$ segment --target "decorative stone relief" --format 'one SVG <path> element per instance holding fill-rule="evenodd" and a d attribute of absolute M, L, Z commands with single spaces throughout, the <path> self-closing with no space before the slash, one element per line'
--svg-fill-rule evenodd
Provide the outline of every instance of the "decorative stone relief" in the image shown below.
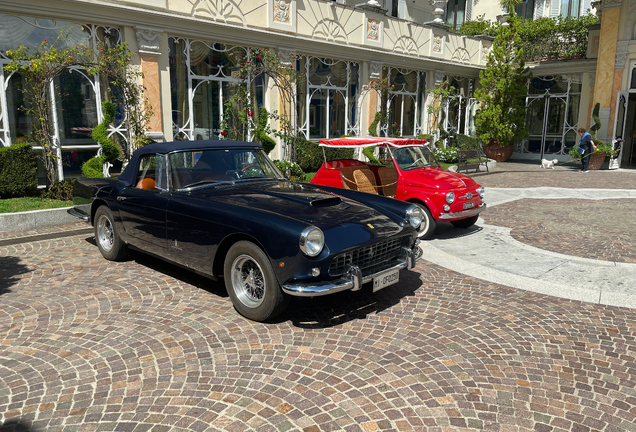
<path fill-rule="evenodd" d="M 292 64 L 292 63 L 295 59 L 295 54 L 293 50 L 286 48 L 278 48 L 276 51 L 281 64 L 288 66 Z"/>
<path fill-rule="evenodd" d="M 468 50 L 462 47 L 460 47 L 456 49 L 451 58 L 451 61 L 455 62 L 464 63 L 470 63 L 470 54 Z"/>
<path fill-rule="evenodd" d="M 415 41 L 411 37 L 407 36 L 401 36 L 396 42 L 394 46 L 394 51 L 406 54 L 417 56 L 419 55 L 419 50 Z"/>
<path fill-rule="evenodd" d="M 139 26 L 135 26 L 135 27 L 139 53 L 143 55 L 151 55 L 158 56 L 161 54 L 160 47 L 161 37 L 160 32 L 163 30 L 154 29 L 146 27 Z"/>
<path fill-rule="evenodd" d="M 273 14 L 275 22 L 280 22 L 286 24 L 291 24 L 291 18 L 290 14 L 291 10 L 291 0 L 277 0 L 273 2 Z"/>
<path fill-rule="evenodd" d="M 324 40 L 348 44 L 348 37 L 345 30 L 337 21 L 329 19 L 324 19 L 317 24 L 313 30 L 312 37 L 316 39 L 324 39 Z"/>
<path fill-rule="evenodd" d="M 267 0 L 268 27 L 289 32 L 296 32 L 296 0 Z"/>
<path fill-rule="evenodd" d="M 446 75 L 447 74 L 443 71 L 436 70 L 434 75 L 435 83 L 436 86 L 440 85 L 444 80 Z"/>
<path fill-rule="evenodd" d="M 363 24 L 364 28 L 362 44 L 375 47 L 382 47 L 384 42 L 384 22 L 376 16 L 378 14 L 369 13 L 367 10 L 363 15 Z"/>
<path fill-rule="evenodd" d="M 208 19 L 229 24 L 237 24 L 245 27 L 246 25 L 245 19 L 239 7 L 230 0 L 197 0 L 193 7 L 191 14 L 194 17 Z"/>
<path fill-rule="evenodd" d="M 609 9 L 622 7 L 622 5 L 624 0 L 602 0 L 601 5 L 601 10 L 605 10 Z"/>
<path fill-rule="evenodd" d="M 629 41 L 618 41 L 616 47 L 616 51 L 615 70 L 620 70 L 624 69 L 627 59 L 629 48 Z"/>
<path fill-rule="evenodd" d="M 437 54 L 439 54 L 438 55 L 443 53 L 443 48 L 444 36 L 440 34 L 435 34 L 434 32 L 432 40 L 432 53 Z"/>
<path fill-rule="evenodd" d="M 380 27 L 380 21 L 375 19 L 369 18 L 367 20 L 367 39 L 373 41 L 379 41 L 379 39 L 380 33 L 379 35 Z"/>
<path fill-rule="evenodd" d="M 373 79 L 377 79 L 381 77 L 382 67 L 382 63 L 376 62 L 370 62 L 369 65 L 369 70 L 370 78 Z"/>
<path fill-rule="evenodd" d="M 487 63 L 489 54 L 492 47 L 491 45 L 484 45 L 482 44 L 480 55 L 481 56 L 480 60 L 482 64 L 483 64 Z"/>

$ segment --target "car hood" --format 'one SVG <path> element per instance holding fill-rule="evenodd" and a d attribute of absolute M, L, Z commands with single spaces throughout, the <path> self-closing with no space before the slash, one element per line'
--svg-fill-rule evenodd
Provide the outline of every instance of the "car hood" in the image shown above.
<path fill-rule="evenodd" d="M 192 195 L 229 205 L 244 207 L 243 213 L 264 212 L 275 217 L 280 216 L 319 227 L 326 235 L 328 231 L 338 232 L 344 236 L 348 229 L 363 230 L 371 234 L 368 238 L 389 236 L 401 232 L 407 224 L 396 216 L 395 220 L 381 212 L 360 202 L 348 199 L 310 184 L 285 181 L 266 180 L 258 181 L 232 182 L 191 192 Z"/>
<path fill-rule="evenodd" d="M 402 172 L 403 181 L 405 186 L 439 189 L 440 190 L 448 190 L 474 186 L 476 184 L 473 179 L 466 175 L 435 168 L 420 169 Z"/>

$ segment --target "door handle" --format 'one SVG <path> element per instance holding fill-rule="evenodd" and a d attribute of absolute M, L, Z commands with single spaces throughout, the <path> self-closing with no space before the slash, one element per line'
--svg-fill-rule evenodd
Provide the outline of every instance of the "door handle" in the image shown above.
<path fill-rule="evenodd" d="M 117 197 L 117 201 L 122 201 L 126 199 L 127 199 L 127 197 L 119 196 Z"/>

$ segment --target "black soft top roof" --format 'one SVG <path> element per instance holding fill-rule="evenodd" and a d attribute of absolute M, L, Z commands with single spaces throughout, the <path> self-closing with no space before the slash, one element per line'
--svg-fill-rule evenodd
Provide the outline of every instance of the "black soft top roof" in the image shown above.
<path fill-rule="evenodd" d="M 133 183 L 136 177 L 136 171 L 140 157 L 147 154 L 165 154 L 177 151 L 198 151 L 208 149 L 219 149 L 262 148 L 261 144 L 254 142 L 247 142 L 227 140 L 206 140 L 202 141 L 178 141 L 150 144 L 136 150 L 133 154 L 126 168 L 118 178 L 118 180 L 129 186 Z"/>

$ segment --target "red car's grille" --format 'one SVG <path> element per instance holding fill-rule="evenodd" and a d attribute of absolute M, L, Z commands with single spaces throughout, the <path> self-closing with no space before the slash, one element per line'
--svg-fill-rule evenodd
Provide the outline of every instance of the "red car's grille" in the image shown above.
<path fill-rule="evenodd" d="M 329 271 L 329 276 L 341 276 L 348 270 L 351 265 L 359 267 L 364 276 L 375 272 L 372 270 L 384 264 L 396 260 L 400 253 L 402 246 L 408 246 L 409 236 L 401 237 L 393 238 L 346 252 L 335 257 L 330 264 Z"/>

